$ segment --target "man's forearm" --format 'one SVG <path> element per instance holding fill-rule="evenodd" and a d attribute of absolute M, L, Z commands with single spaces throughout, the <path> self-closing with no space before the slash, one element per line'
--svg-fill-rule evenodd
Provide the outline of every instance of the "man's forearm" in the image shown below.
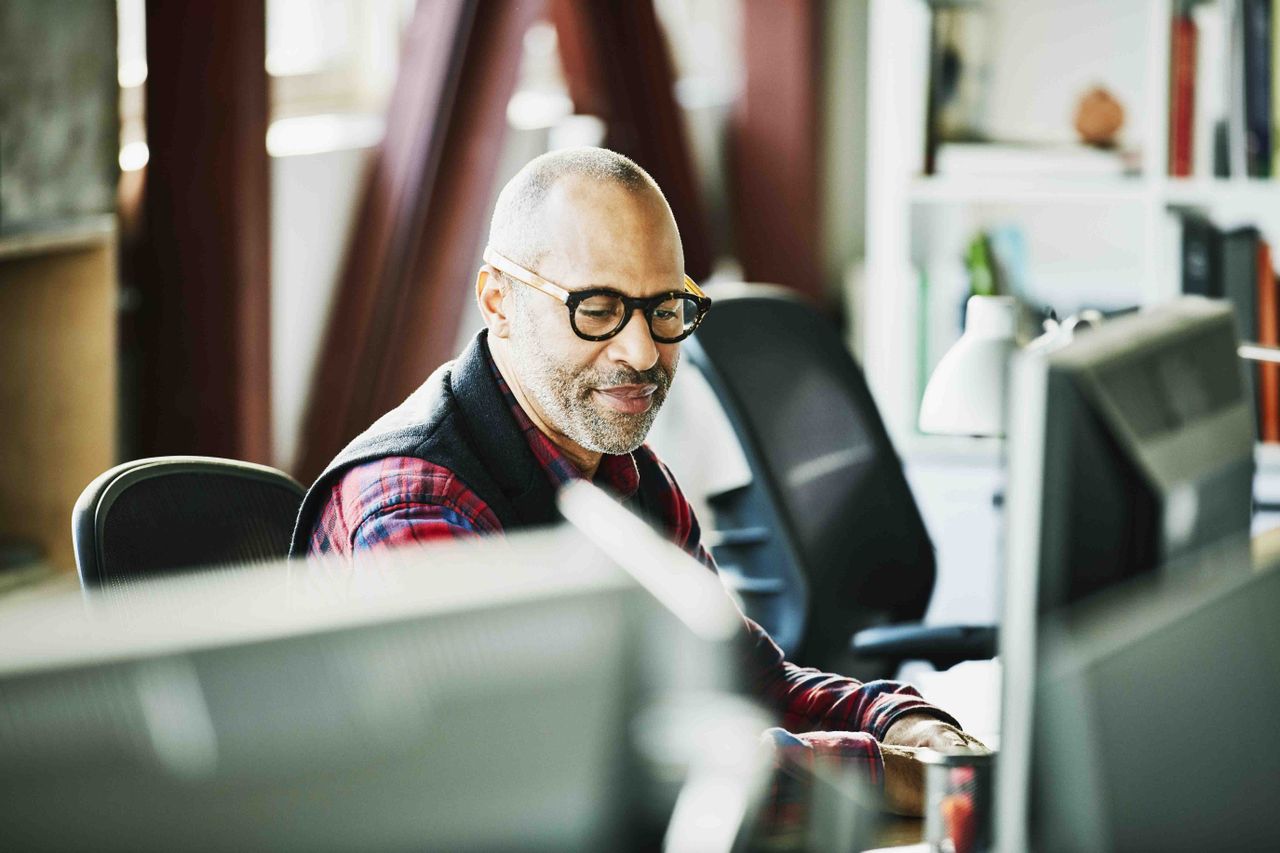
<path fill-rule="evenodd" d="M 780 713 L 782 727 L 794 732 L 822 730 L 866 732 L 883 741 L 895 721 L 906 715 L 918 714 L 955 724 L 954 718 L 926 702 L 912 686 L 892 681 L 860 682 L 854 679 L 796 665 L 785 660 L 780 649 L 760 626 L 748 619 L 747 624 L 750 645 L 747 662 L 749 674 L 761 698 Z"/>

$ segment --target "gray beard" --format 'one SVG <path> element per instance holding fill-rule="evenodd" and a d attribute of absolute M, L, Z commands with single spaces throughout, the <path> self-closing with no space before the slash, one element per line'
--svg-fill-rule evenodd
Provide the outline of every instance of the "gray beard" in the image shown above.
<path fill-rule="evenodd" d="M 644 372 L 624 368 L 608 371 L 592 369 L 572 369 L 558 363 L 542 346 L 536 334 L 522 334 L 523 330 L 512 330 L 510 347 L 524 391 L 534 398 L 549 426 L 588 451 L 618 455 L 632 452 L 643 443 L 667 394 L 674 373 L 656 365 Z M 649 409 L 643 413 L 631 414 L 605 409 L 594 401 L 593 389 L 628 384 L 652 384 L 656 386 Z"/>

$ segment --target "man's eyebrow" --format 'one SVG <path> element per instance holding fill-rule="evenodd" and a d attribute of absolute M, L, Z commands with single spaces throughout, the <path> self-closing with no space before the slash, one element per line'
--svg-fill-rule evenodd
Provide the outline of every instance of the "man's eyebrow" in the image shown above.
<path fill-rule="evenodd" d="M 607 291 L 621 295 L 627 295 L 621 287 L 609 284 L 592 283 L 581 287 L 573 287 L 565 286 L 565 289 L 571 292 L 579 292 L 596 290 L 603 291 Z M 658 293 L 665 293 L 677 291 L 680 288 L 669 288 L 671 289 L 660 291 Z"/>
<path fill-rule="evenodd" d="M 597 290 L 606 290 L 616 292 L 621 294 L 623 291 L 621 287 L 612 284 L 602 283 L 592 283 L 579 287 L 570 287 L 566 285 L 560 285 L 570 291 Z M 671 286 L 656 293 L 682 292 L 685 287 L 685 274 L 679 274 Z"/>

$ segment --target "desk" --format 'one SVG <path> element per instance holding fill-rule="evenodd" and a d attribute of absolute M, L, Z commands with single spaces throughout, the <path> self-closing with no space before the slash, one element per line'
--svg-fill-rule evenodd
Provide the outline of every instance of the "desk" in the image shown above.
<path fill-rule="evenodd" d="M 998 750 L 1000 741 L 1000 721 L 1002 669 L 999 659 L 967 661 L 943 671 L 934 671 L 925 664 L 918 669 L 910 665 L 904 668 L 899 679 L 913 684 L 929 702 L 955 716 L 965 730 L 993 750 Z"/>
<path fill-rule="evenodd" d="M 887 816 L 887 819 L 875 834 L 875 843 L 884 847 L 900 847 L 904 845 L 918 845 L 924 840 L 924 820 L 920 818 L 915 818 L 896 816 Z"/>
<path fill-rule="evenodd" d="M 876 850 L 895 849 L 902 853 L 918 844 L 923 851 L 927 846 L 921 844 L 924 837 L 924 819 L 885 814 L 879 816 L 884 820 L 870 836 Z M 747 848 L 758 853 L 804 853 L 808 851 L 823 853 L 809 843 L 807 832 L 798 830 L 792 832 L 753 839 Z"/>

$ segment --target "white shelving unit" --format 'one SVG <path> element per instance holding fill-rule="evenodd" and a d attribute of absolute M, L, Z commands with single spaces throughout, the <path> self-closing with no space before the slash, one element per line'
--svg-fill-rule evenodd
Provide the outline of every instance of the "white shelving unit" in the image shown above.
<path fill-rule="evenodd" d="M 1151 305 L 1180 293 L 1180 230 L 1170 207 L 1199 207 L 1222 226 L 1254 222 L 1280 246 L 1280 181 L 1167 177 L 1167 107 L 1172 0 L 987 0 L 989 6 L 1004 4 L 1020 17 L 1019 43 L 994 46 L 1016 65 L 1054 62 L 1049 89 L 1061 81 L 1052 110 L 1035 103 L 1041 119 L 1061 107 L 1062 142 L 1070 140 L 1071 105 L 1062 88 L 1089 86 L 1086 72 L 1119 93 L 1128 113 L 1122 144 L 1141 153 L 1139 174 L 1112 178 L 923 176 L 931 16 L 927 0 L 871 0 L 869 15 L 866 256 L 863 279 L 852 302 L 859 356 L 876 400 L 902 456 L 938 548 L 940 587 L 930 613 L 995 611 L 1001 515 L 991 499 L 1003 489 L 1003 441 L 927 436 L 915 429 L 919 400 L 931 366 L 959 332 L 959 311 L 968 286 L 961 259 L 967 242 L 981 229 L 1012 223 L 1026 236 L 1029 295 L 1067 312 L 1083 305 Z M 1280 446 L 1259 446 L 1257 496 L 1280 505 Z M 1019 82 L 1023 98 L 1038 99 L 1037 83 Z M 950 339 L 923 332 L 948 328 Z M 921 272 L 929 284 L 922 297 Z"/>
<path fill-rule="evenodd" d="M 1140 174 L 1115 178 L 922 176 L 928 83 L 930 11 L 926 0 L 872 0 L 869 20 L 868 201 L 865 281 L 856 307 L 860 356 L 876 399 L 904 456 L 972 455 L 976 461 L 993 457 L 991 443 L 942 440 L 918 434 L 915 425 L 923 379 L 958 331 L 964 282 L 961 258 L 966 242 L 984 227 L 1015 224 L 1027 238 L 1030 295 L 1067 311 L 1078 305 L 1149 305 L 1179 294 L 1178 256 L 1180 233 L 1170 207 L 1200 207 L 1222 225 L 1256 222 L 1275 244 L 1280 244 L 1280 180 L 1169 178 L 1166 173 L 1171 0 L 1126 0 L 1122 5 L 1093 0 L 1079 7 L 1078 19 L 1098 32 L 1098 19 L 1110 14 L 1126 29 L 1099 49 L 1111 50 L 1118 40 L 1140 54 L 1110 63 L 1128 74 L 1124 145 L 1141 152 Z M 1035 15 L 1071 26 L 1057 0 L 989 0 L 987 6 L 1016 5 L 1024 23 Z M 1107 62 L 1077 49 L 1091 39 L 1045 26 L 1040 35 L 1070 45 L 1075 55 L 1058 50 L 1054 62 L 1066 56 L 1092 68 Z M 1023 50 L 1031 64 L 1052 45 L 1031 41 L 995 50 Z M 950 338 L 936 334 L 952 318 Z M 1270 453 L 1259 456 L 1264 466 L 1277 458 Z M 1073 79 L 1071 67 L 1060 68 L 1063 79 Z M 1065 142 L 1070 114 L 1061 116 Z M 929 285 L 922 297 L 922 273 Z"/>

